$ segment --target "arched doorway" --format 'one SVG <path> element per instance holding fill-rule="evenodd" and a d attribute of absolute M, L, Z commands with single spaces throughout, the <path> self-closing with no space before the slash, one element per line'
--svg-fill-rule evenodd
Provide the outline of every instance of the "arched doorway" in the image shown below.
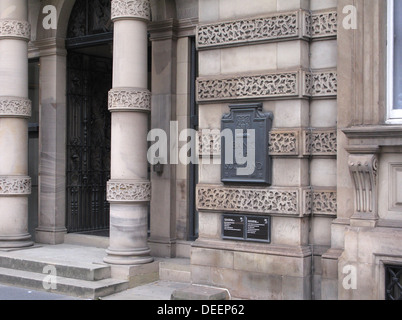
<path fill-rule="evenodd" d="M 68 232 L 83 232 L 100 235 L 108 235 L 109 221 L 109 204 L 106 198 L 106 185 L 110 177 L 110 149 L 111 117 L 108 108 L 108 93 L 112 86 L 112 69 L 113 25 L 111 21 L 111 0 L 77 0 L 72 11 L 69 21 L 66 40 L 67 58 L 67 131 L 66 176 L 66 226 Z"/>

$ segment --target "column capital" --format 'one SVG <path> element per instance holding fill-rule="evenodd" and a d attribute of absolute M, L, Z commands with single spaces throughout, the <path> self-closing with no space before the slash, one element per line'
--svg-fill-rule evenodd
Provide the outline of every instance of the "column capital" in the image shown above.
<path fill-rule="evenodd" d="M 14 20 L 6 19 L 0 19 L 0 40 L 9 38 L 14 39 L 21 39 L 27 41 L 31 40 L 30 39 L 31 33 L 31 27 L 29 22 L 25 21 Z"/>
<path fill-rule="evenodd" d="M 148 21 L 151 19 L 151 13 L 150 4 L 149 0 L 112 0 L 112 20 L 115 21 L 121 19 L 136 19 Z"/>
<path fill-rule="evenodd" d="M 107 184 L 107 200 L 110 202 L 124 202 L 122 203 L 131 202 L 129 203 L 138 202 L 146 202 L 150 201 L 151 197 L 151 183 L 148 181 L 119 180 L 118 180 L 110 180 Z"/>
<path fill-rule="evenodd" d="M 140 111 L 151 112 L 151 94 L 149 90 L 137 88 L 114 88 L 109 91 L 109 109 L 111 112 L 122 111 Z"/>
<path fill-rule="evenodd" d="M 0 96 L 0 118 L 4 117 L 27 118 L 31 117 L 31 108 L 32 104 L 30 100 L 25 98 L 17 97 Z"/>

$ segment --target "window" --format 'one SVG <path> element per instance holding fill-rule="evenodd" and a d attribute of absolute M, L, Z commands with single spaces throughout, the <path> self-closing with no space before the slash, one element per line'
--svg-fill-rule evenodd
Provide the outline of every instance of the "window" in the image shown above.
<path fill-rule="evenodd" d="M 386 265 L 385 268 L 385 299 L 388 300 L 402 300 L 402 267 L 398 266 Z"/>
<path fill-rule="evenodd" d="M 388 0 L 388 24 L 387 59 L 387 66 L 388 70 L 387 75 L 388 80 L 387 87 L 387 103 L 388 107 L 387 118 L 387 123 L 392 124 L 397 123 L 402 124 L 402 19 L 400 18 L 402 15 L 402 1 L 398 0 Z"/>

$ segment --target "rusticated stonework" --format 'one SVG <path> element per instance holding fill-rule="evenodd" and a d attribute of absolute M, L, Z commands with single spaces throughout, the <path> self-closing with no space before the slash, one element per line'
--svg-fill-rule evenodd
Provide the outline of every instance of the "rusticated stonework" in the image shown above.
<path fill-rule="evenodd" d="M 299 142 L 299 133 L 296 131 L 285 131 L 281 132 L 277 131 L 272 131 L 270 134 L 270 138 L 269 149 L 270 155 L 299 155 L 299 146 L 298 148 Z"/>
<path fill-rule="evenodd" d="M 134 18 L 141 19 L 150 20 L 151 14 L 150 8 L 150 4 L 149 0 L 112 0 L 112 21 L 121 18 L 129 18 L 133 19 Z"/>
<path fill-rule="evenodd" d="M 311 155 L 337 155 L 337 133 L 335 128 L 330 130 L 313 130 L 304 132 L 304 144 L 305 142 L 304 150 L 304 154 Z"/>
<path fill-rule="evenodd" d="M 27 99 L 15 97 L 0 97 L 0 117 L 18 117 L 27 118 L 31 117 L 31 101 Z"/>
<path fill-rule="evenodd" d="M 147 90 L 132 88 L 114 88 L 109 91 L 109 109 L 111 112 L 118 111 L 151 111 L 151 93 Z"/>
<path fill-rule="evenodd" d="M 281 38 L 285 38 L 298 36 L 298 12 L 278 14 L 272 16 L 252 19 L 241 20 L 204 25 L 199 26 L 197 30 L 197 43 L 199 49 L 206 47 L 239 44 L 237 43 L 266 41 Z"/>
<path fill-rule="evenodd" d="M 0 196 L 10 196 L 27 195 L 31 194 L 31 178 L 29 177 L 15 177 L 9 176 L 11 177 L 0 177 Z"/>
<path fill-rule="evenodd" d="M 203 210 L 218 211 L 241 212 L 266 213 L 276 214 L 295 215 L 299 215 L 299 196 L 300 190 L 290 188 L 285 190 L 278 188 L 261 189 L 241 188 L 231 188 L 213 185 L 199 185 L 197 188 L 197 210 Z"/>
<path fill-rule="evenodd" d="M 337 71 L 327 71 L 325 72 L 319 72 L 305 73 L 304 80 L 304 89 L 305 87 L 304 94 L 307 96 L 315 97 L 332 96 L 337 96 Z"/>
<path fill-rule="evenodd" d="M 283 97 L 284 96 L 298 96 L 298 88 L 297 84 L 298 80 L 298 72 L 291 72 L 287 73 L 279 73 L 259 75 L 247 75 L 230 78 L 212 79 L 197 79 L 197 100 L 200 102 L 204 101 L 225 100 L 237 99 L 256 98 Z"/>
<path fill-rule="evenodd" d="M 4 20 L 0 19 L 0 39 L 3 38 L 20 38 L 25 40 L 28 41 L 30 40 L 31 26 L 30 26 L 29 22 L 25 21 L 11 20 L 5 19 Z"/>
<path fill-rule="evenodd" d="M 143 202 L 150 201 L 151 197 L 151 183 L 146 181 L 140 182 L 134 182 L 113 180 L 107 183 L 107 200 L 110 202 Z"/>

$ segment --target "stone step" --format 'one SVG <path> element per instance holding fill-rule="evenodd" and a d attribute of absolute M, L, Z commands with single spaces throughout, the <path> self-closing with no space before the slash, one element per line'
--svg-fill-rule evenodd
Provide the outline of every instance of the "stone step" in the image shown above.
<path fill-rule="evenodd" d="M 33 272 L 4 268 L 0 267 L 0 283 L 6 285 L 10 285 L 19 287 L 28 288 L 35 290 L 67 295 L 87 299 L 96 299 L 120 292 L 128 289 L 128 282 L 109 278 L 96 281 L 92 281 L 68 278 L 57 276 L 51 279 L 49 278 L 49 274 L 44 274 Z M 44 283 L 50 285 L 50 282 L 54 284 L 56 288 L 47 290 L 45 288 Z"/>
<path fill-rule="evenodd" d="M 87 262 L 74 261 L 76 262 L 58 260 L 49 258 L 50 259 L 43 258 L 39 261 L 32 258 L 23 258 L 7 256 L 0 256 L 0 267 L 2 268 L 26 271 L 43 274 L 45 272 L 44 268 L 48 266 L 54 266 L 57 274 L 57 276 L 81 280 L 94 281 L 110 278 L 111 276 L 111 269 L 108 265 L 85 263 Z"/>
<path fill-rule="evenodd" d="M 191 283 L 191 268 L 190 259 L 180 258 L 176 258 L 172 259 L 166 260 L 160 262 L 159 267 L 159 276 L 160 280 L 176 282 L 187 283 Z"/>

